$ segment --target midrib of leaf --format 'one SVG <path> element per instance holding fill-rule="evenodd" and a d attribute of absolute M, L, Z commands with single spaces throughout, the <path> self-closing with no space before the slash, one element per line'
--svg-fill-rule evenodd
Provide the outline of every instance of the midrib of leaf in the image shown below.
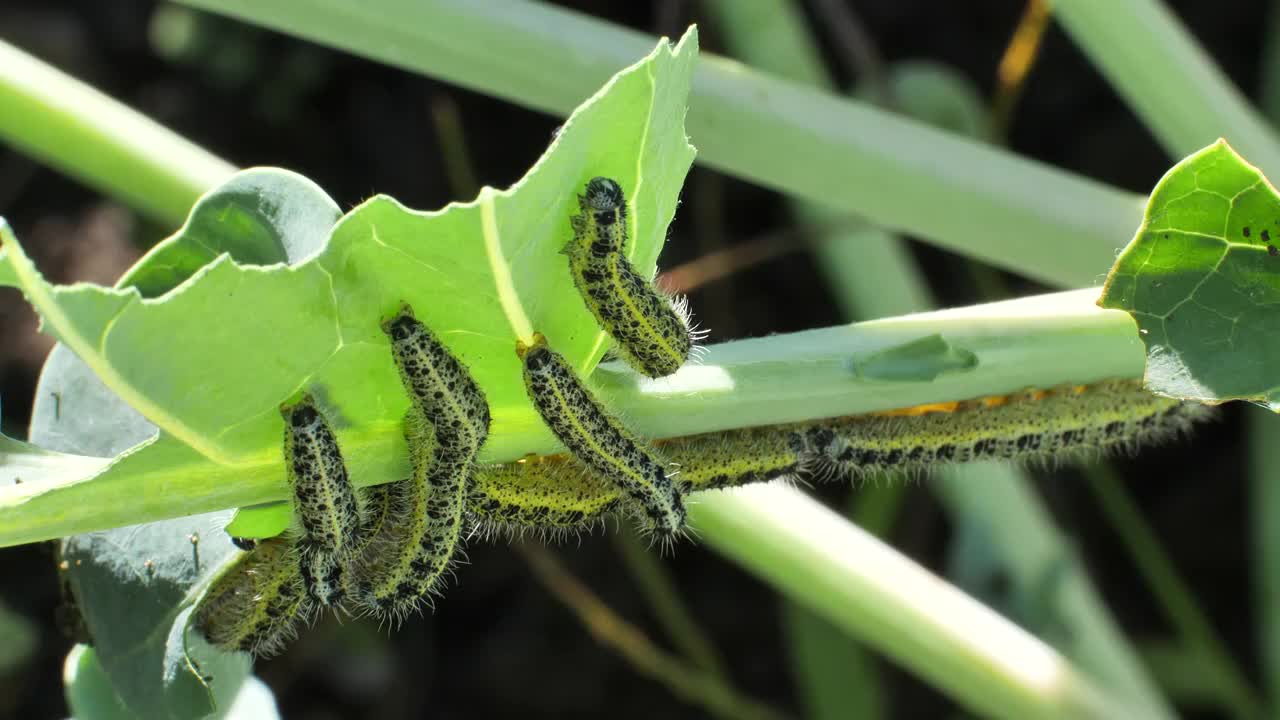
<path fill-rule="evenodd" d="M 481 191 L 478 199 L 480 210 L 482 231 L 486 253 L 493 279 L 495 291 L 508 322 L 517 338 L 526 344 L 533 344 L 533 331 L 531 322 L 525 312 L 510 271 L 510 265 L 502 249 L 500 233 L 498 229 L 494 199 L 497 193 L 493 188 L 486 186 Z"/>
<path fill-rule="evenodd" d="M 631 219 L 631 228 L 632 237 L 627 254 L 628 260 L 634 261 L 636 252 L 640 244 L 637 239 L 644 236 L 640 231 L 638 214 L 636 213 L 635 198 L 640 197 L 645 177 L 643 170 L 643 163 L 648 142 L 649 134 L 652 124 L 654 103 L 656 94 L 656 80 L 653 74 L 653 65 L 648 63 L 645 67 L 645 74 L 649 89 L 648 111 L 644 124 L 639 145 L 640 151 L 637 155 L 635 165 L 636 183 L 628 203 L 628 213 Z"/>

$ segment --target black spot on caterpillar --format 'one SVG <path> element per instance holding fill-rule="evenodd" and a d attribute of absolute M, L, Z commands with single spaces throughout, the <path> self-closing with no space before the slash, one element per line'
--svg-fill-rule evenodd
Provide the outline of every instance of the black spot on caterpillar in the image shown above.
<path fill-rule="evenodd" d="M 667 474 L 664 463 L 651 447 L 614 417 L 590 393 L 564 358 L 549 347 L 541 334 L 535 334 L 533 346 L 519 345 L 517 351 L 523 362 L 523 377 L 528 394 L 538 412 L 551 430 L 579 460 L 617 486 L 626 498 L 626 503 L 644 520 L 646 527 L 664 538 L 670 538 L 684 529 L 686 512 L 679 492 Z"/>
<path fill-rule="evenodd" d="M 439 591 L 440 581 L 459 551 L 465 519 L 465 501 L 470 488 L 475 459 L 488 434 L 490 419 L 488 402 L 469 372 L 438 340 L 425 325 L 415 319 L 409 306 L 404 306 L 382 326 L 391 339 L 392 353 L 413 406 L 405 418 L 405 436 L 410 450 L 412 474 L 409 478 L 366 494 L 366 526 L 372 534 L 361 556 L 354 594 L 369 613 L 398 620 L 416 609 L 423 598 Z"/>
<path fill-rule="evenodd" d="M 659 292 L 652 283 L 637 273 L 625 255 L 628 233 L 627 206 L 620 185 L 609 178 L 597 177 L 590 180 L 579 200 L 581 213 L 571 219 L 574 237 L 561 251 L 568 257 L 571 274 L 585 304 L 603 328 L 615 340 L 617 353 L 630 366 L 646 376 L 656 378 L 672 374 L 684 364 L 700 334 L 690 330 L 687 307 L 683 300 L 675 300 Z"/>
<path fill-rule="evenodd" d="M 295 502 L 295 512 L 303 529 L 297 543 L 300 568 L 307 593 L 321 605 L 337 605 L 343 597 L 344 573 L 360 542 L 361 521 L 354 488 L 350 481 L 335 434 L 310 395 L 304 395 L 298 402 L 280 406 L 285 422 L 284 455 Z"/>
<path fill-rule="evenodd" d="M 1131 380 L 1109 380 L 1085 386 L 1068 386 L 864 415 L 710 433 L 657 442 L 665 458 L 680 469 L 674 480 L 678 493 L 731 487 L 789 477 L 822 480 L 859 477 L 884 470 L 920 471 L 938 464 L 993 458 L 1040 462 L 1135 448 L 1168 439 L 1213 416 L 1211 407 L 1155 396 Z M 481 466 L 476 475 L 468 507 L 480 531 L 488 534 L 532 531 L 558 535 L 589 528 L 628 503 L 624 491 L 573 456 L 541 456 L 503 465 Z"/>
<path fill-rule="evenodd" d="M 251 551 L 243 553 L 224 569 L 203 597 L 194 614 L 194 626 L 211 644 L 228 651 L 245 651 L 257 656 L 268 656 L 279 652 L 290 639 L 295 638 L 298 620 L 309 620 L 314 608 L 303 584 L 294 538 L 282 536 L 263 540 Z"/>

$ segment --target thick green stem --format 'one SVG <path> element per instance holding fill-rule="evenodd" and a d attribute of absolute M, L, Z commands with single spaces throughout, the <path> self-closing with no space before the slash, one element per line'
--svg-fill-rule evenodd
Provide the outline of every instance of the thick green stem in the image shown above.
<path fill-rule="evenodd" d="M 670 437 L 733 428 L 847 415 L 940 401 L 1000 394 L 1031 386 L 1044 387 L 1116 377 L 1138 377 L 1142 369 L 1141 347 L 1128 314 L 1095 308 L 1096 290 L 1085 290 L 714 345 L 703 364 L 687 368 L 671 378 L 652 382 L 615 367 L 596 371 L 610 403 L 648 437 Z M 128 452 L 100 476 L 0 487 L 0 547 L 213 510 L 282 500 L 289 494 L 274 446 L 232 466 L 215 463 L 164 435 L 153 444 Z M 361 469 L 359 483 L 389 482 L 404 476 L 406 454 L 398 425 L 353 429 L 343 438 L 348 463 Z M 484 461 L 512 461 L 531 453 L 560 451 L 543 427 L 531 422 L 495 428 L 484 453 Z M 945 351 L 912 359 L 919 378 L 876 378 L 873 360 L 886 352 L 918 347 L 921 338 Z M 955 366 L 956 356 L 972 359 L 972 365 Z"/>

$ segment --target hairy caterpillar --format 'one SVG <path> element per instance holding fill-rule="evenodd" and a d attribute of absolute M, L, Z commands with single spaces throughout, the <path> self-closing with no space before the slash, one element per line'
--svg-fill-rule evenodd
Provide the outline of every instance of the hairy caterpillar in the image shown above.
<path fill-rule="evenodd" d="M 674 479 L 678 493 L 714 489 L 789 477 L 806 477 L 821 480 L 862 475 L 887 470 L 919 471 L 935 464 L 999 458 L 1026 461 L 1042 461 L 1138 446 L 1167 439 L 1214 415 L 1207 406 L 1154 396 L 1132 380 L 1110 380 L 1084 386 L 1066 386 L 873 414 L 701 434 L 657 443 L 667 460 L 680 468 Z M 587 528 L 626 504 L 623 490 L 570 456 L 545 456 L 504 465 L 482 466 L 476 476 L 468 507 L 482 532 L 537 530 L 557 534 Z"/>
<path fill-rule="evenodd" d="M 274 654 L 296 635 L 297 621 L 309 619 L 314 607 L 304 587 L 294 538 L 283 536 L 261 540 L 253 550 L 243 553 L 222 572 L 203 597 L 194 615 L 194 626 L 211 644 L 229 651 L 241 650 L 260 657 Z"/>
<path fill-rule="evenodd" d="M 796 431 L 791 438 L 805 462 L 812 462 L 811 474 L 845 476 L 862 474 L 870 470 L 899 468 L 916 469 L 934 464 L 1008 458 L 1042 459 L 1079 450 L 1132 446 L 1167 436 L 1208 413 L 1204 406 L 1171 400 L 1138 390 L 1131 383 L 1107 382 L 1089 386 L 1068 386 L 1047 390 L 1030 390 L 1012 395 L 925 407 L 918 410 L 863 419 L 852 418 Z M 911 427 L 910 435 L 900 434 L 896 428 Z M 962 417 L 967 420 L 961 424 L 947 420 Z"/>
<path fill-rule="evenodd" d="M 702 335 L 690 329 L 687 307 L 683 299 L 673 301 L 636 272 L 625 254 L 628 236 L 627 207 L 620 184 L 608 178 L 596 177 L 589 181 L 584 192 L 578 199 L 582 213 L 570 219 L 575 236 L 561 251 L 568 256 L 571 274 L 584 302 L 605 331 L 614 339 L 619 356 L 635 370 L 649 377 L 656 378 L 672 374 L 686 362 L 694 343 Z"/>
<path fill-rule="evenodd" d="M 289 480 L 295 499 L 295 510 L 302 526 L 302 534 L 297 543 L 300 570 L 308 595 L 322 605 L 330 606 L 340 603 L 344 593 L 344 572 L 361 541 L 361 521 L 354 488 L 349 479 L 336 437 L 323 414 L 319 411 L 310 395 L 304 395 L 297 403 L 281 405 L 281 413 L 285 420 L 284 451 Z"/>
<path fill-rule="evenodd" d="M 438 591 L 440 581 L 459 549 L 465 518 L 465 508 L 476 457 L 489 432 L 490 416 L 487 400 L 467 370 L 412 313 L 406 305 L 382 325 L 390 337 L 393 355 L 413 406 L 405 418 L 405 436 L 410 449 L 412 476 L 366 496 L 366 523 L 372 535 L 359 561 L 354 593 L 367 612 L 398 619 L 415 610 L 423 597 Z"/>
<path fill-rule="evenodd" d="M 533 346 L 519 345 L 517 351 L 523 362 L 523 376 L 527 391 L 535 407 L 548 426 L 579 460 L 618 486 L 645 519 L 648 528 L 662 536 L 669 538 L 684 528 L 686 513 L 680 493 L 666 471 L 665 464 L 647 444 L 615 418 L 587 390 L 564 358 L 549 347 L 541 334 L 535 334 Z"/>

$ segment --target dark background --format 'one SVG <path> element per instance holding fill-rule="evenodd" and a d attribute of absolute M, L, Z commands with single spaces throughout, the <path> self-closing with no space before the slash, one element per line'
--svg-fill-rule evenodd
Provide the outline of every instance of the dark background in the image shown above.
<path fill-rule="evenodd" d="M 133 0 L 68 2 L 0 0 L 0 36 L 131 105 L 237 165 L 280 165 L 312 177 L 346 209 L 379 192 L 426 210 L 457 199 L 441 164 L 437 112 L 457 110 L 478 181 L 501 188 L 515 182 L 543 152 L 559 120 L 430 80 L 234 23 L 205 19 L 192 45 L 162 55 L 151 38 L 156 3 Z M 503 543 L 476 542 L 438 609 L 390 634 L 368 621 L 324 621 L 281 656 L 258 666 L 288 718 L 433 717 L 701 717 L 702 711 L 679 700 L 587 635 L 576 617 L 532 577 L 522 556 Z M 1207 614 L 1256 681 L 1257 669 L 1239 417 L 1228 411 L 1223 422 L 1197 435 L 1196 445 L 1161 448 L 1120 464 L 1131 488 Z M 1061 31 L 1051 27 L 1010 126 L 1006 143 L 1017 152 L 1133 191 L 1147 192 L 1172 162 Z M 0 209 L 50 280 L 111 282 L 148 246 L 170 232 L 0 143 Z M 769 589 L 702 547 L 687 543 L 665 561 L 697 619 L 714 640 L 740 691 L 798 716 L 801 712 L 778 620 L 779 600 Z M 990 98 L 997 63 L 1024 7 L 1020 1 L 849 0 L 886 62 L 927 58 L 958 69 Z M 789 253 L 699 288 L 690 295 L 695 314 L 717 341 L 828 325 L 842 321 L 801 241 Z M 50 548 L 28 546 L 0 550 L 0 602 L 36 624 L 40 643 L 28 663 L 0 674 L 0 718 L 62 718 L 61 663 L 70 646 L 53 622 L 58 593 Z M 1168 631 L 1151 599 L 1075 472 L 1035 473 L 1058 522 L 1074 537 L 1098 586 L 1130 636 L 1145 637 Z M 693 259 L 709 247 L 694 237 L 690 219 L 710 192 L 724 198 L 715 241 L 731 247 L 795 229 L 782 197 L 695 166 L 661 263 L 667 269 Z M 1190 0 L 1171 4 L 1230 77 L 1249 94 L 1256 85 L 1268 7 L 1264 2 L 1207 3 Z M 15 291 L 0 289 L 0 393 L 5 433 L 23 438 L 37 372 L 51 341 L 35 333 L 35 318 Z M 617 554 L 614 539 L 598 534 L 556 547 L 555 555 L 615 610 L 661 644 L 663 637 Z M 648 2 L 567 4 L 655 34 L 678 36 L 689 22 L 699 22 L 704 51 L 724 53 L 715 23 L 692 0 L 652 0 Z M 918 560 L 940 571 L 951 531 L 923 481 L 911 489 L 892 541 Z M 943 303 L 954 306 L 988 299 L 954 256 L 916 244 L 916 252 Z M 946 699 L 885 663 L 883 672 L 896 717 L 936 716 L 952 709 Z M 806 7 L 835 74 L 846 84 L 854 82 L 811 6 Z M 1008 295 L 1043 290 L 1012 276 L 1000 276 Z M 823 487 L 822 497 L 843 505 L 848 488 Z"/>

